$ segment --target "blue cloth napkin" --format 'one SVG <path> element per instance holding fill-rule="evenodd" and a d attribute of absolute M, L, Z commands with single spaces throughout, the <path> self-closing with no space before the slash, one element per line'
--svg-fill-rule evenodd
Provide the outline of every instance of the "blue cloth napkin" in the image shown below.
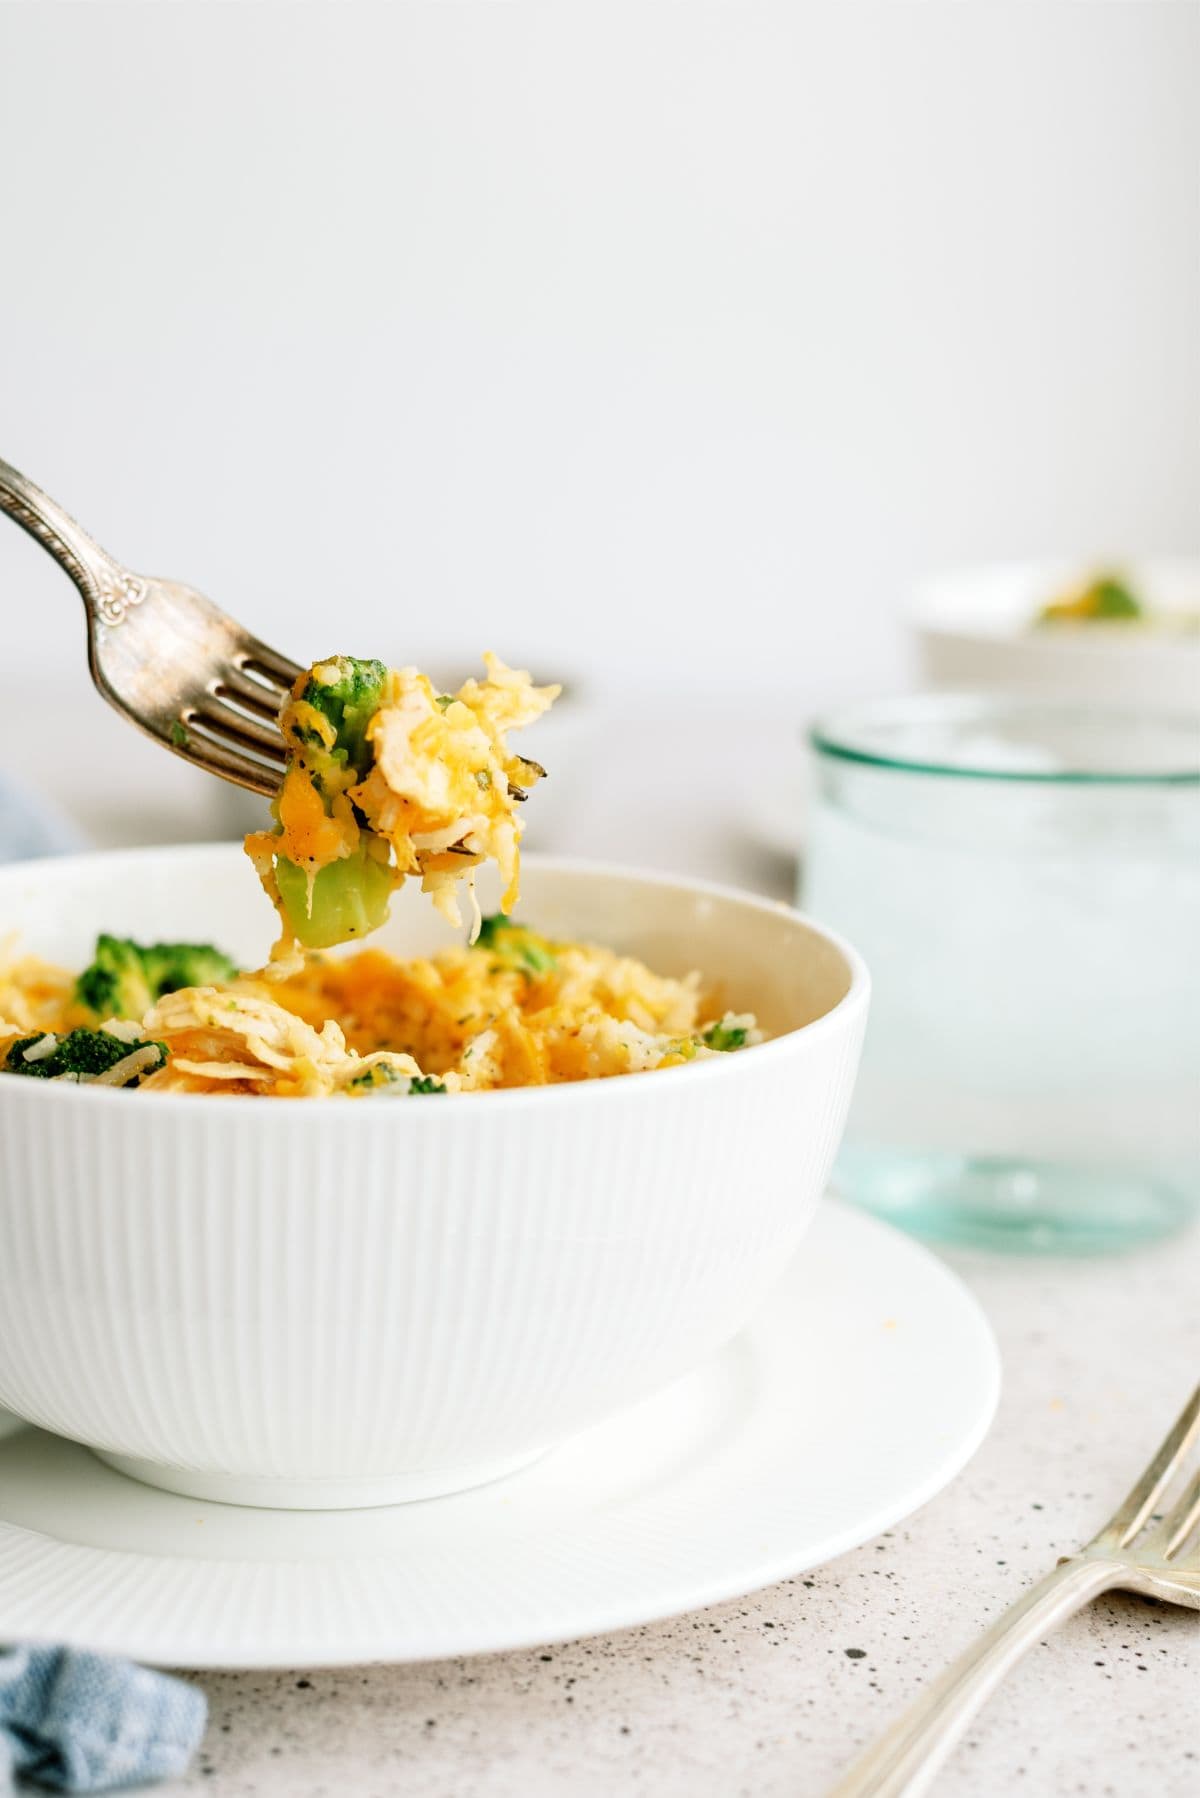
<path fill-rule="evenodd" d="M 0 1651 L 0 1793 L 14 1791 L 17 1778 L 62 1792 L 81 1793 L 102 1792 L 182 1774 L 201 1740 L 207 1716 L 204 1694 L 174 1678 L 114 1658 L 58 1647 L 18 1647 Z"/>

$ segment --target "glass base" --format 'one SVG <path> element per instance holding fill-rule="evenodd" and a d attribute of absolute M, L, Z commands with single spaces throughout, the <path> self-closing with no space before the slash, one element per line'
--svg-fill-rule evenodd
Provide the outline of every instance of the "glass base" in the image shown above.
<path fill-rule="evenodd" d="M 836 1167 L 833 1186 L 842 1196 L 914 1235 L 933 1240 L 1017 1253 L 1093 1254 L 1117 1251 L 1165 1237 L 1182 1228 L 1197 1215 L 1197 1200 L 1161 1177 L 1128 1170 L 1105 1170 L 1001 1157 L 968 1157 L 943 1153 L 853 1148 L 843 1150 Z"/>

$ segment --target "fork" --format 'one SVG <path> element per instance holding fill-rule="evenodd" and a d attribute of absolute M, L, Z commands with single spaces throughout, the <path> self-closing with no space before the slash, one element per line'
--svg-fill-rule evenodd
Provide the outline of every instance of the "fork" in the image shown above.
<path fill-rule="evenodd" d="M 301 669 L 251 634 L 194 589 L 177 582 L 133 573 L 101 549 L 64 509 L 13 467 L 0 459 L 0 507 L 54 557 L 80 590 L 87 616 L 89 660 L 93 683 L 109 703 L 163 746 L 201 768 L 263 795 L 274 795 L 284 770 L 285 749 L 278 725 L 279 708 Z"/>
<path fill-rule="evenodd" d="M 1148 1466 L 1110 1520 L 1084 1548 L 1068 1557 L 1013 1604 L 981 1638 L 957 1660 L 831 1791 L 829 1798 L 906 1798 L 923 1791 L 983 1704 L 1019 1657 L 1056 1625 L 1105 1591 L 1119 1588 L 1200 1611 L 1200 1541 L 1191 1542 L 1200 1524 L 1200 1471 L 1194 1474 L 1166 1516 L 1156 1510 L 1200 1434 L 1200 1385 Z"/>

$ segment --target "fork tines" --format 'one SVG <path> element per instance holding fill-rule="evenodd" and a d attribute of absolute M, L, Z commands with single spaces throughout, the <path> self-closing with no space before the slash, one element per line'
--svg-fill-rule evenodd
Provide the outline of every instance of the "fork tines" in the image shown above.
<path fill-rule="evenodd" d="M 1200 1439 L 1200 1386 L 1197 1386 L 1166 1438 L 1136 1484 L 1090 1546 L 1095 1550 L 1125 1550 L 1151 1521 L 1194 1444 Z M 1178 1561 L 1200 1522 L 1200 1474 L 1198 1470 L 1170 1511 L 1144 1536 L 1138 1548 L 1165 1560 Z M 1200 1567 L 1200 1545 L 1196 1545 L 1195 1557 Z"/>
<path fill-rule="evenodd" d="M 289 691 L 301 673 L 300 667 L 267 646 L 256 641 L 248 651 L 243 652 L 236 657 L 236 665 L 253 678 L 282 693 Z"/>
<path fill-rule="evenodd" d="M 188 753 L 212 771 L 269 796 L 277 790 L 286 752 L 277 721 L 284 698 L 300 672 L 296 665 L 257 641 L 248 649 L 232 657 L 196 704 L 183 707 L 180 718 Z"/>

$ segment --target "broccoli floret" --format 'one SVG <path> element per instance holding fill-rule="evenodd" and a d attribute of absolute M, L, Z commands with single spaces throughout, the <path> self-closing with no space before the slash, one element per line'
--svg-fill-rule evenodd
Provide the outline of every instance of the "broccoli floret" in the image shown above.
<path fill-rule="evenodd" d="M 357 823 L 359 835 L 352 852 L 317 866 L 318 856 L 303 865 L 276 851 L 273 894 L 282 918 L 297 940 L 308 948 L 325 948 L 371 932 L 384 921 L 395 882 L 388 843 L 368 828 L 364 815 L 344 799 L 349 790 L 368 775 L 375 759 L 366 732 L 384 697 L 389 671 L 381 661 L 335 656 L 315 664 L 283 716 L 283 734 L 289 746 L 288 773 L 271 809 L 280 833 L 286 837 L 282 817 L 289 794 L 305 823 L 312 825 L 317 803 L 327 816 Z M 329 725 L 325 732 L 313 726 L 313 710 Z"/>
<path fill-rule="evenodd" d="M 325 716 L 336 731 L 335 743 L 328 748 L 310 731 L 293 729 L 316 773 L 320 772 L 323 757 L 363 779 L 368 774 L 373 758 L 366 736 L 368 723 L 381 705 L 388 672 L 385 664 L 377 660 L 364 660 L 347 656 L 334 656 L 316 665 L 299 698 Z"/>
<path fill-rule="evenodd" d="M 444 1094 L 447 1090 L 443 1082 L 432 1076 L 421 1075 L 410 1077 L 403 1074 L 390 1064 L 377 1062 L 350 1082 L 350 1090 L 357 1096 L 364 1096 L 386 1090 L 398 1095 L 427 1094 Z"/>
<path fill-rule="evenodd" d="M 237 977 L 238 969 L 232 959 L 210 944 L 163 943 L 149 946 L 144 952 L 150 981 L 157 998 L 186 987 L 219 986 Z"/>
<path fill-rule="evenodd" d="M 1143 607 L 1126 583 L 1118 577 L 1106 576 L 1098 579 L 1094 584 L 1089 595 L 1091 615 L 1100 618 L 1140 618 L 1143 614 Z"/>
<path fill-rule="evenodd" d="M 75 997 L 97 1017 L 139 1019 L 163 995 L 185 987 L 219 985 L 237 976 L 236 963 L 211 945 L 176 943 L 140 945 L 132 940 L 100 935 L 92 962 L 77 979 Z"/>
<path fill-rule="evenodd" d="M 707 1027 L 702 1034 L 702 1039 L 707 1046 L 715 1050 L 726 1052 L 745 1047 L 749 1027 L 729 1024 L 723 1019 Z"/>
<path fill-rule="evenodd" d="M 4 1072 L 46 1079 L 66 1078 L 79 1082 L 93 1080 L 139 1049 L 152 1046 L 157 1052 L 156 1061 L 143 1067 L 123 1084 L 136 1086 L 142 1078 L 164 1066 L 167 1059 L 166 1045 L 160 1042 L 128 1041 L 106 1032 L 78 1028 L 56 1042 L 50 1053 L 42 1053 L 29 1060 L 26 1052 L 56 1040 L 44 1033 L 19 1039 L 10 1045 L 4 1064 Z"/>
<path fill-rule="evenodd" d="M 75 995 L 78 1001 L 99 1018 L 140 1018 L 152 1006 L 153 997 L 145 963 L 144 950 L 133 941 L 103 934 L 97 940 L 94 958 L 76 981 Z"/>
<path fill-rule="evenodd" d="M 542 936 L 500 914 L 483 918 L 476 945 L 490 953 L 495 959 L 532 977 L 543 975 L 556 967 L 556 957 L 550 943 Z"/>
<path fill-rule="evenodd" d="M 297 939 L 308 948 L 326 948 L 368 934 L 384 922 L 395 878 L 387 862 L 371 852 L 366 833 L 355 852 L 322 868 L 310 880 L 309 873 L 281 855 L 276 862 L 276 880 L 281 903 Z"/>

